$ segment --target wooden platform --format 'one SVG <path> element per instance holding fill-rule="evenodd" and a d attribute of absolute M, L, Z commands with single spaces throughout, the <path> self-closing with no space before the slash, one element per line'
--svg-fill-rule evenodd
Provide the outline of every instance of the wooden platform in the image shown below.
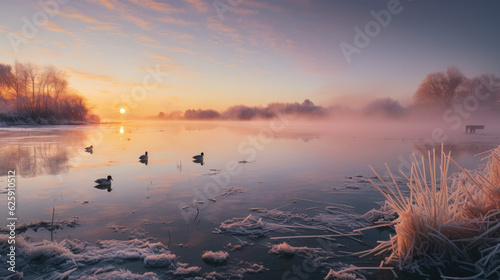
<path fill-rule="evenodd" d="M 475 130 L 478 129 L 483 129 L 486 127 L 483 125 L 466 125 L 466 134 L 475 134 Z"/>

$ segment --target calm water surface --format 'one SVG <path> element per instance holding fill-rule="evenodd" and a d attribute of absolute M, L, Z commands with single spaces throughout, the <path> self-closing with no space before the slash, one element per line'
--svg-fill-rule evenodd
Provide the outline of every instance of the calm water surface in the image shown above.
<path fill-rule="evenodd" d="M 7 170 L 14 169 L 18 175 L 17 198 L 17 212 L 20 222 L 51 221 L 53 210 L 57 221 L 77 216 L 85 224 L 53 232 L 52 238 L 58 241 L 68 238 L 93 242 L 106 239 L 126 240 L 131 237 L 150 238 L 170 245 L 171 250 L 184 262 L 202 267 L 202 272 L 212 271 L 200 258 L 204 250 L 223 250 L 228 243 L 237 243 L 235 237 L 211 233 L 223 220 L 248 216 L 252 207 L 272 209 L 284 206 L 282 210 L 313 215 L 322 210 L 306 210 L 323 204 L 296 198 L 355 206 L 355 212 L 362 214 L 378 206 L 373 203 L 383 199 L 373 188 L 346 189 L 350 176 L 372 177 L 369 164 L 382 173 L 386 162 L 394 172 L 412 152 L 423 149 L 422 136 L 410 133 L 372 133 L 369 125 L 365 130 L 354 131 L 342 126 L 334 128 L 306 123 L 289 125 L 285 129 L 270 135 L 270 122 L 124 122 L 94 126 L 21 127 L 0 129 L 0 182 L 3 190 L 6 183 Z M 270 239 L 252 240 L 255 245 L 231 253 L 231 259 L 258 262 L 271 269 L 263 274 L 249 275 L 245 279 L 281 279 L 284 272 L 301 263 L 301 258 L 284 259 L 268 253 L 264 244 Z M 473 155 L 498 145 L 498 137 L 494 135 L 482 135 L 470 136 L 458 135 L 455 142 L 449 142 L 445 148 L 451 149 L 457 161 L 465 167 L 475 169 L 482 162 Z M 390 231 L 367 231 L 363 239 L 369 246 L 340 239 L 347 247 L 343 251 L 356 251 L 368 249 L 379 239 L 387 239 Z M 111 191 L 95 188 L 94 180 L 111 174 L 114 179 Z M 319 247 L 314 238 L 285 240 L 294 246 Z M 46 230 L 25 232 L 36 240 L 51 239 L 51 233 Z M 338 260 L 357 265 L 378 265 L 378 263 L 354 258 Z M 224 187 L 243 188 L 245 192 L 227 196 L 218 196 L 224 191 Z M 327 271 L 319 269 L 307 274 L 312 280 L 324 277 Z M 204 164 L 194 163 L 191 157 L 201 152 L 205 154 Z M 148 165 L 140 163 L 138 159 L 147 150 L 149 154 Z M 6 194 L 1 194 L 0 208 L 6 209 Z M 204 200 L 198 214 L 193 200 Z M 84 146 L 94 145 L 93 154 L 85 153 Z M 6 221 L 8 211 L 0 211 L 0 219 Z M 111 225 L 123 226 L 123 230 L 113 231 Z M 238 174 L 228 175 L 228 168 Z M 216 202 L 207 201 L 206 198 L 216 198 Z M 138 273 L 145 268 L 136 267 Z"/>

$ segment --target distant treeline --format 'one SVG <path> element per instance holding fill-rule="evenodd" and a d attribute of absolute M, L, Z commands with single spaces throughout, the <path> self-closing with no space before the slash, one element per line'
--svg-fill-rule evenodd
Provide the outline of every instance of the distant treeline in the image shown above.
<path fill-rule="evenodd" d="M 210 109 L 191 109 L 184 111 L 176 111 L 168 113 L 160 112 L 157 117 L 161 119 L 194 120 L 239 120 L 270 119 L 282 114 L 289 114 L 311 118 L 315 118 L 327 116 L 338 117 L 371 117 L 375 116 L 395 118 L 401 117 L 424 118 L 435 118 L 439 116 L 445 119 L 451 119 L 457 114 L 465 118 L 472 112 L 485 113 L 489 115 L 493 113 L 500 114 L 500 78 L 493 75 L 482 75 L 472 78 L 465 77 L 458 68 L 452 66 L 443 72 L 428 73 L 413 95 L 413 102 L 407 106 L 402 106 L 399 101 L 389 97 L 372 99 L 365 107 L 358 109 L 352 109 L 352 104 L 339 104 L 328 107 L 317 106 L 307 99 L 301 103 L 271 103 L 264 107 L 253 107 L 242 105 L 232 106 L 222 112 Z"/>
<path fill-rule="evenodd" d="M 467 78 L 458 68 L 451 66 L 445 72 L 428 73 L 413 95 L 413 103 L 404 108 L 399 102 L 390 98 L 385 98 L 374 100 L 365 107 L 363 111 L 366 114 L 382 114 L 390 116 L 401 115 L 408 115 L 418 117 L 431 117 L 437 114 L 442 116 L 443 119 L 451 119 L 455 116 L 459 116 L 462 118 L 468 118 L 472 112 L 490 114 L 493 113 L 500 114 L 500 78 L 494 75 L 482 75 L 471 78 Z"/>
<path fill-rule="evenodd" d="M 95 115 L 91 114 L 85 99 L 74 90 L 69 87 L 65 72 L 51 65 L 42 67 L 31 63 L 21 63 L 17 61 L 12 65 L 4 64 L 0 63 L 0 122 L 27 124 L 58 124 L 72 122 L 98 122 L 99 118 Z"/>
<path fill-rule="evenodd" d="M 325 116 L 329 110 L 321 106 L 314 105 L 310 100 L 307 99 L 301 103 L 271 103 L 264 107 L 239 105 L 230 107 L 222 112 L 210 109 L 189 109 L 184 112 L 176 111 L 169 113 L 160 112 L 157 117 L 161 119 L 186 120 L 215 120 L 219 119 L 234 120 L 268 119 L 284 115 L 294 115 L 306 117 L 318 117 Z"/>
<path fill-rule="evenodd" d="M 494 75 L 489 75 L 485 74 L 471 78 L 467 78 L 457 67 L 450 66 L 446 71 L 430 73 L 426 76 L 414 94 L 413 99 L 415 106 L 440 106 L 446 108 L 469 107 L 477 107 L 483 110 L 496 110 L 500 109 L 500 78 Z"/>

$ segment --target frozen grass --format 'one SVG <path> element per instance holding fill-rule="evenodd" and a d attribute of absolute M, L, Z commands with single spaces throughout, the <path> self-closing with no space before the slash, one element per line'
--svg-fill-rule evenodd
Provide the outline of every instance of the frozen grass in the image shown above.
<path fill-rule="evenodd" d="M 374 171 L 384 186 L 384 190 L 373 182 L 372 183 L 385 197 L 390 208 L 397 213 L 398 218 L 393 221 L 396 234 L 387 241 L 381 241 L 379 245 L 371 250 L 362 252 L 362 256 L 372 254 L 386 256 L 384 263 L 395 265 L 404 270 L 421 273 L 428 271 L 437 270 L 443 278 L 447 279 L 442 270 L 453 266 L 455 270 L 461 270 L 454 279 L 499 278 L 500 260 L 500 191 L 500 147 L 490 152 L 485 170 L 473 172 L 460 168 L 461 172 L 448 178 L 448 169 L 451 159 L 450 155 L 441 154 L 441 163 L 437 172 L 435 152 L 428 154 L 427 165 L 423 156 L 420 162 L 415 158 L 408 181 L 409 196 L 403 195 L 396 181 L 392 180 L 392 188 Z M 389 175 L 393 176 L 388 168 Z"/>
<path fill-rule="evenodd" d="M 358 279 L 355 274 L 351 273 L 341 272 L 335 272 L 334 270 L 330 270 L 326 277 L 323 279 L 328 280 L 354 280 Z"/>
<path fill-rule="evenodd" d="M 250 211 L 258 213 L 254 215 L 251 214 L 244 218 L 233 218 L 222 222 L 220 226 L 212 232 L 222 234 L 248 236 L 251 238 L 263 238 L 271 234 L 281 233 L 293 234 L 293 236 L 279 237 L 271 237 L 271 239 L 289 238 L 318 238 L 345 237 L 360 242 L 355 236 L 361 236 L 361 233 L 352 233 L 352 229 L 367 226 L 368 224 L 362 216 L 357 214 L 351 209 L 342 209 L 332 206 L 328 206 L 324 208 L 323 212 L 311 217 L 305 214 L 295 213 L 275 209 L 271 210 L 260 208 L 251 208 Z M 298 235 L 298 233 L 313 231 L 326 231 L 330 233 L 326 234 L 319 234 Z"/>
<path fill-rule="evenodd" d="M 242 188 L 229 187 L 227 188 L 223 188 L 226 190 L 218 196 L 227 196 L 236 194 L 240 193 L 244 193 L 246 190 Z"/>

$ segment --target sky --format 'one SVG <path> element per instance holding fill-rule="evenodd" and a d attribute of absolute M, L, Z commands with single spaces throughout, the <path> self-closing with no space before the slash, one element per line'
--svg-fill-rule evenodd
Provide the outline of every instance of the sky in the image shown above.
<path fill-rule="evenodd" d="M 500 3 L 496 1 L 439 1 L 383 0 L 377 1 L 289 0 L 118 0 L 15 0 L 2 2 L 0 14 L 0 63 L 31 62 L 41 65 L 52 64 L 66 71 L 72 87 L 86 97 L 97 114 L 105 118 L 117 116 L 121 107 L 126 108 L 128 115 L 141 116 L 194 108 L 223 110 L 232 105 L 264 106 L 271 102 L 301 102 L 306 98 L 321 106 L 344 105 L 357 108 L 376 98 L 391 97 L 406 105 L 411 104 L 411 97 L 427 73 L 443 71 L 450 65 L 457 66 L 468 77 L 489 73 L 500 76 L 500 16 Z"/>

